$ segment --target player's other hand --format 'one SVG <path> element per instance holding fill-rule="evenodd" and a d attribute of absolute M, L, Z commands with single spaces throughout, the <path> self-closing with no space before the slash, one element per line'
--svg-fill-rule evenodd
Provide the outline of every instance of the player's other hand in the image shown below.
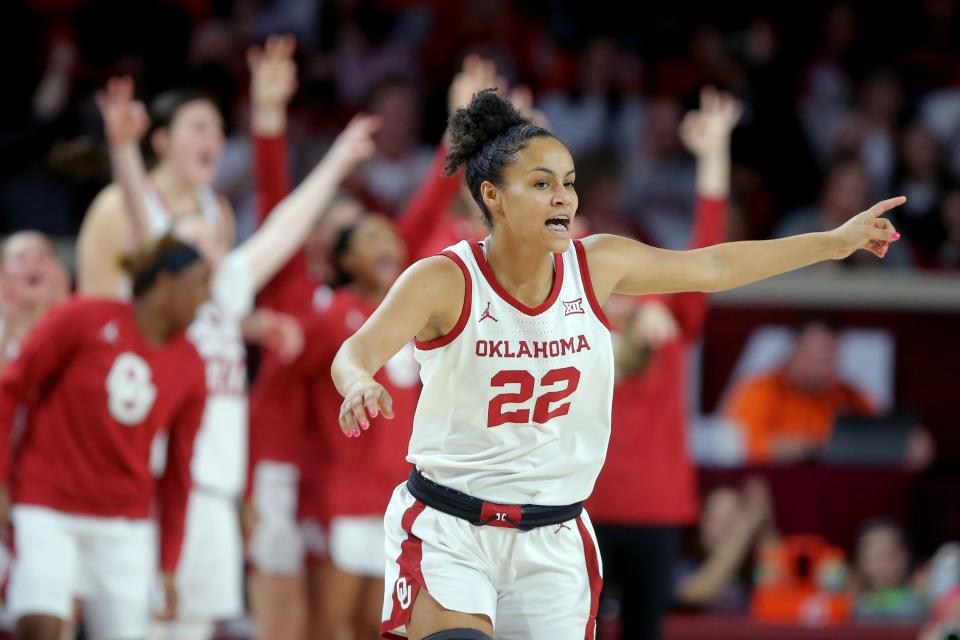
<path fill-rule="evenodd" d="M 164 598 L 164 608 L 156 617 L 161 620 L 171 620 L 175 619 L 178 605 L 174 573 L 165 571 L 161 573 L 161 580 Z"/>
<path fill-rule="evenodd" d="M 11 506 L 11 500 L 8 487 L 4 485 L 0 485 L 0 538 L 5 539 L 7 534 L 9 522 Z"/>
<path fill-rule="evenodd" d="M 346 177 L 362 162 L 373 156 L 376 150 L 374 135 L 381 125 L 381 121 L 378 117 L 362 114 L 358 114 L 352 118 L 345 129 L 339 134 L 325 157 L 324 162 L 331 162 L 342 177 Z"/>
<path fill-rule="evenodd" d="M 342 431 L 348 437 L 359 437 L 363 431 L 369 428 L 371 419 L 381 415 L 385 418 L 390 419 L 394 417 L 392 398 L 382 385 L 376 382 L 373 378 L 365 377 L 353 383 L 348 389 L 340 410 L 339 420 Z"/>
<path fill-rule="evenodd" d="M 460 71 L 454 78 L 448 91 L 448 111 L 451 116 L 457 109 L 466 107 L 470 102 L 474 94 L 488 88 L 498 88 L 501 92 L 506 89 L 506 80 L 497 74 L 496 65 L 492 60 L 471 54 L 465 57 Z"/>
<path fill-rule="evenodd" d="M 858 214 L 839 227 L 829 232 L 836 243 L 835 258 L 840 259 L 846 258 L 858 249 L 863 249 L 871 252 L 878 257 L 882 258 L 886 255 L 890 243 L 899 239 L 900 235 L 889 220 L 881 217 L 886 212 L 903 204 L 907 200 L 903 195 L 879 202 L 868 209 Z"/>
<path fill-rule="evenodd" d="M 696 156 L 712 153 L 728 153 L 730 135 L 742 115 L 742 105 L 732 94 L 720 91 L 713 87 L 703 87 L 700 93 L 700 108 L 687 113 L 681 123 L 679 133 L 686 148 Z"/>
<path fill-rule="evenodd" d="M 145 107 L 142 102 L 134 100 L 134 86 L 132 78 L 128 76 L 110 78 L 106 88 L 96 93 L 96 103 L 104 121 L 105 132 L 109 143 L 113 146 L 117 147 L 129 144 L 136 144 L 145 133 L 149 125 L 149 118 Z"/>
<path fill-rule="evenodd" d="M 288 35 L 276 35 L 269 37 L 263 47 L 253 45 L 247 51 L 247 60 L 251 78 L 251 101 L 255 109 L 274 108 L 285 109 L 297 89 L 297 68 L 293 57 L 296 46 L 295 37 Z"/>

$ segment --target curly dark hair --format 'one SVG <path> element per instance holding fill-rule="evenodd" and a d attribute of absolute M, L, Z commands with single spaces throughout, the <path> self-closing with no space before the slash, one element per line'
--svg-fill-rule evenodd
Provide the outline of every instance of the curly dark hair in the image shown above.
<path fill-rule="evenodd" d="M 449 124 L 451 143 L 446 158 L 446 175 L 453 175 L 462 164 L 466 166 L 465 177 L 469 191 L 481 210 L 484 222 L 488 227 L 492 227 L 492 218 L 483 200 L 480 190 L 481 182 L 488 181 L 497 186 L 502 184 L 504 168 L 514 160 L 515 155 L 525 147 L 528 140 L 537 137 L 556 137 L 520 114 L 509 101 L 503 98 L 491 88 L 477 92 L 467 106 L 456 110 L 450 118 Z"/>

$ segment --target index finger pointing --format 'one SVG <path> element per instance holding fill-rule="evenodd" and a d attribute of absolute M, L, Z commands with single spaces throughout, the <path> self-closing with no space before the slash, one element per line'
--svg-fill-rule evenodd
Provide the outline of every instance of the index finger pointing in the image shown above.
<path fill-rule="evenodd" d="M 867 212 L 872 216 L 877 217 L 888 211 L 905 203 L 907 198 L 904 196 L 893 197 L 879 202 L 872 206 Z"/>

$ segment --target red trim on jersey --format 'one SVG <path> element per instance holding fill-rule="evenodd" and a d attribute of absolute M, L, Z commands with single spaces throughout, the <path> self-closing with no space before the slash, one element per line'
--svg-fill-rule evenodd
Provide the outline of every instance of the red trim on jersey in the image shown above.
<path fill-rule="evenodd" d="M 553 287 L 549 296 L 544 302 L 536 307 L 530 307 L 518 300 L 501 286 L 488 263 L 479 242 L 475 242 L 470 245 L 475 259 L 481 271 L 488 283 L 499 296 L 513 307 L 527 315 L 533 316 L 538 315 L 553 306 L 559 295 L 562 285 L 564 271 L 563 266 L 562 254 L 554 254 L 555 268 Z"/>
<path fill-rule="evenodd" d="M 422 350 L 431 350 L 445 346 L 454 340 L 463 330 L 470 315 L 472 300 L 472 282 L 468 269 L 460 257 L 455 253 L 451 251 L 445 251 L 438 255 L 444 256 L 452 260 L 460 269 L 464 277 L 465 286 L 464 293 L 464 299 L 460 315 L 454 328 L 447 334 L 430 341 L 424 341 L 414 340 L 415 348 Z"/>
<path fill-rule="evenodd" d="M 422 541 L 411 532 L 414 522 L 426 508 L 425 504 L 417 500 L 403 513 L 401 525 L 406 534 L 406 538 L 401 544 L 401 552 L 396 561 L 400 569 L 398 578 L 393 587 L 391 596 L 392 600 L 391 615 L 388 620 L 381 622 L 381 636 L 386 639 L 401 637 L 393 633 L 394 630 L 409 623 L 415 601 L 420 588 L 425 586 L 421 569 L 422 551 Z M 401 608 L 400 599 L 401 590 L 406 597 L 406 606 Z"/>
<path fill-rule="evenodd" d="M 600 571 L 597 551 L 594 541 L 583 521 L 582 516 L 576 518 L 577 525 L 583 544 L 585 561 L 591 594 L 590 612 L 585 631 L 585 640 L 594 640 L 595 636 L 596 624 L 600 595 L 602 589 L 603 581 Z"/>
<path fill-rule="evenodd" d="M 573 242 L 575 249 L 582 282 L 591 308 L 596 316 L 607 329 L 612 331 L 611 325 L 596 297 L 591 278 L 587 261 L 586 253 L 581 241 L 575 239 Z"/>

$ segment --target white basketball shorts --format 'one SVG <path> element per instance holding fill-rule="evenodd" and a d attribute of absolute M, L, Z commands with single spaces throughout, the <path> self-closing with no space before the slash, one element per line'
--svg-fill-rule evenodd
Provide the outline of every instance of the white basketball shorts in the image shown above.
<path fill-rule="evenodd" d="M 333 565 L 342 571 L 366 577 L 383 578 L 384 574 L 385 560 L 384 551 L 385 545 L 383 516 L 338 516 L 333 518 L 330 524 L 329 541 L 329 553 Z"/>
<path fill-rule="evenodd" d="M 176 619 L 186 621 L 215 621 L 236 619 L 243 616 L 243 546 L 237 501 L 229 497 L 211 493 L 195 487 L 189 495 L 186 525 L 181 555 L 176 574 L 176 583 L 178 603 Z M 162 608 L 162 587 L 157 583 L 155 607 Z"/>
<path fill-rule="evenodd" d="M 578 518 L 559 524 L 526 531 L 489 526 L 478 526 L 428 507 L 414 498 L 402 483 L 394 492 L 385 517 L 386 554 L 385 593 L 381 630 L 384 638 L 403 638 L 418 592 L 424 588 L 443 607 L 450 610 L 487 616 L 492 622 L 497 639 L 574 640 L 593 640 L 602 579 L 602 566 L 592 525 L 585 511 Z"/>
<path fill-rule="evenodd" d="M 12 512 L 16 551 L 8 594 L 8 606 L 14 619 L 31 614 L 47 615 L 66 620 L 71 619 L 75 597 L 82 602 L 87 633 L 92 637 L 105 640 L 144 637 L 150 618 L 150 590 L 156 571 L 154 550 L 156 534 L 152 521 L 72 515 L 33 505 L 14 505 Z"/>

